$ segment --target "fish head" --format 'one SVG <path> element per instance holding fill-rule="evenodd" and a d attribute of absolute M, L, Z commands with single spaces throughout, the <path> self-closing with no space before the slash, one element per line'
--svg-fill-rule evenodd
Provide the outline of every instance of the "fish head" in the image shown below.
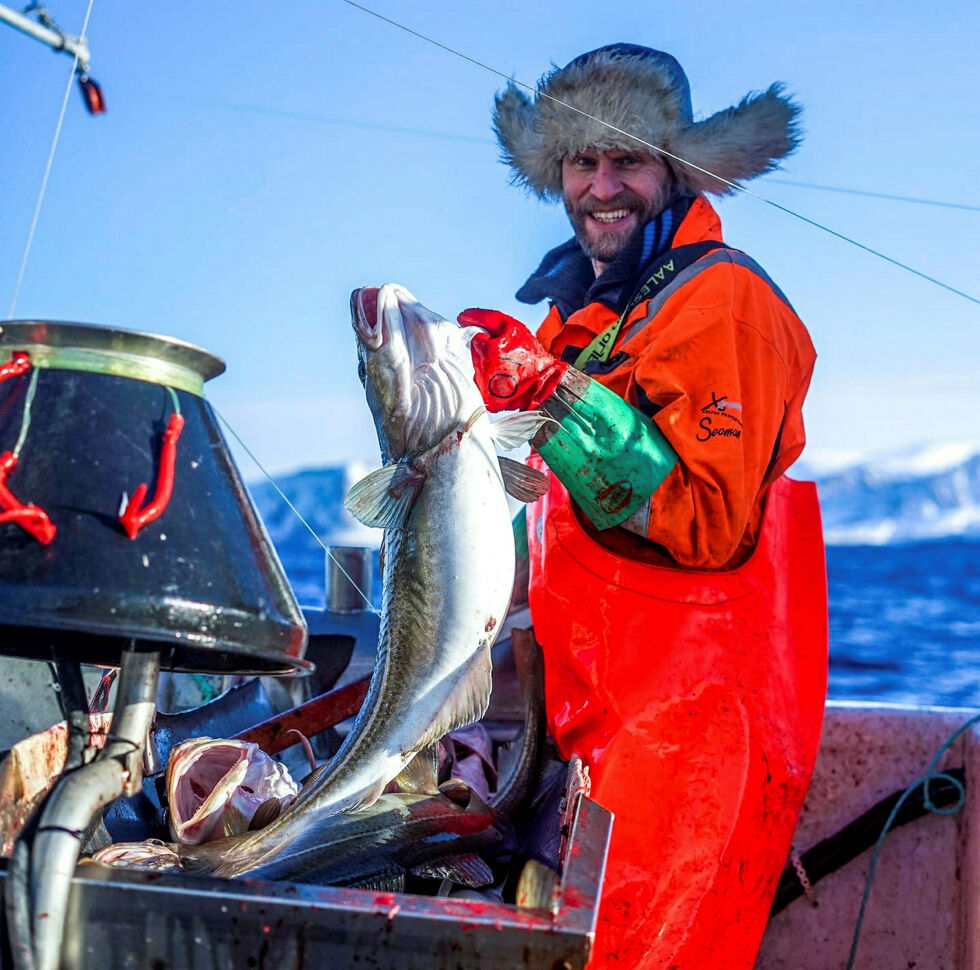
<path fill-rule="evenodd" d="M 298 788 L 285 767 L 252 743 L 239 740 L 202 737 L 186 740 L 171 750 L 166 779 L 171 835 L 180 844 L 196 844 L 243 832 L 268 822 L 297 796 Z"/>
<path fill-rule="evenodd" d="M 470 418 L 483 403 L 473 379 L 473 365 L 469 347 L 473 328 L 462 328 L 424 306 L 405 287 L 390 283 L 380 287 L 368 286 L 355 290 L 351 297 L 352 322 L 358 343 L 358 371 L 375 421 L 384 460 L 388 464 L 433 446 Z"/>

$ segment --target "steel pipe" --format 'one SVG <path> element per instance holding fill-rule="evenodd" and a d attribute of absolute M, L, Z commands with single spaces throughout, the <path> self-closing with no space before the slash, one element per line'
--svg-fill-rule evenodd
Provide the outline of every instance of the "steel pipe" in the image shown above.
<path fill-rule="evenodd" d="M 118 691 L 109 737 L 94 761 L 62 777 L 44 804 L 31 853 L 33 960 L 35 970 L 58 970 L 63 940 L 72 877 L 89 828 L 99 811 L 120 796 L 130 796 L 139 790 L 142 778 L 143 753 L 155 709 L 155 697 L 160 665 L 160 653 L 133 651 L 122 654 Z"/>
<path fill-rule="evenodd" d="M 72 36 L 46 27 L 30 19 L 24 15 L 0 3 L 0 20 L 49 46 L 56 51 L 63 50 L 78 58 L 78 64 L 83 72 L 87 72 L 90 59 L 90 54 L 85 39 Z"/>

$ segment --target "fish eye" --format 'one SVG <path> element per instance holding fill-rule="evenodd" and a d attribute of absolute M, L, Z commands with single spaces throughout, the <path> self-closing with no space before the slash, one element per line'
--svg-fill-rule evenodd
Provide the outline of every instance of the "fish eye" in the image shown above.
<path fill-rule="evenodd" d="M 363 387 L 366 382 L 366 366 L 363 358 L 359 358 L 357 372 L 358 378 Z"/>

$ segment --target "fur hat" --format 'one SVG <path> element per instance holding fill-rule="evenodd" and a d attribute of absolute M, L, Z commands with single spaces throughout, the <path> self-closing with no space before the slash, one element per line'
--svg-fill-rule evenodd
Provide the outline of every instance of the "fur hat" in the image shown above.
<path fill-rule="evenodd" d="M 776 168 L 776 162 L 794 151 L 802 137 L 797 124 L 801 108 L 776 83 L 763 93 L 747 95 L 740 103 L 698 122 L 694 122 L 688 80 L 679 63 L 669 54 L 633 44 L 613 44 L 578 56 L 566 66 L 543 76 L 533 101 L 512 81 L 495 99 L 493 126 L 503 150 L 502 160 L 514 169 L 513 179 L 542 198 L 553 200 L 562 198 L 561 161 L 564 156 L 585 150 L 641 149 L 641 139 L 730 182 L 754 178 Z M 694 193 L 728 194 L 733 188 L 691 166 L 666 157 L 682 188 Z"/>

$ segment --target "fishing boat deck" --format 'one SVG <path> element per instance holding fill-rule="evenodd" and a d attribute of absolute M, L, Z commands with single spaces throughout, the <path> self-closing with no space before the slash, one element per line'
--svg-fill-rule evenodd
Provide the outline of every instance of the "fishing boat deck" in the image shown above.
<path fill-rule="evenodd" d="M 973 725 L 954 741 L 937 768 L 964 768 L 966 797 L 962 810 L 950 817 L 932 814 L 890 831 L 883 843 L 870 894 L 854 966 L 858 970 L 977 970 L 980 966 L 980 803 L 974 794 L 980 787 L 980 729 Z M 816 770 L 793 844 L 800 853 L 829 837 L 884 798 L 920 779 L 947 739 L 978 712 L 965 709 L 912 707 L 834 702 L 828 706 Z M 814 885 L 815 907 L 803 896 L 771 919 L 755 970 L 839 970 L 846 966 L 874 849 L 868 849 Z"/>
<path fill-rule="evenodd" d="M 247 880 L 224 880 L 94 866 L 80 866 L 73 880 L 69 925 L 61 970 L 121 970 L 138 966 L 162 970 L 238 970 L 242 968 L 329 967 L 333 970 L 360 967 L 418 970 L 445 968 L 583 968 L 589 953 L 611 824 L 611 815 L 589 799 L 582 799 L 572 830 L 566 862 L 553 910 L 529 909 L 494 902 Z M 0 967 L 7 970 L 6 955 L 0 955 Z"/>

